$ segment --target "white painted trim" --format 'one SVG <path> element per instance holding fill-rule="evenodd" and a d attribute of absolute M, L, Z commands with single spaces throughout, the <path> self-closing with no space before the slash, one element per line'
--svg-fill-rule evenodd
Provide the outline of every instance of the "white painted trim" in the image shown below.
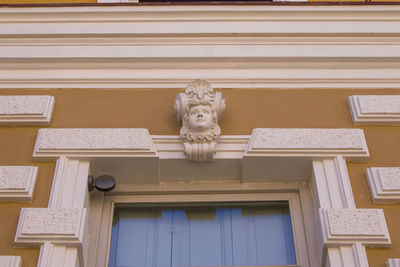
<path fill-rule="evenodd" d="M 0 88 L 42 89 L 47 88 L 183 88 L 190 80 L 201 78 L 209 80 L 217 88 L 372 88 L 400 88 L 399 57 L 399 38 L 393 35 L 399 33 L 400 25 L 398 18 L 399 8 L 395 6 L 284 6 L 256 5 L 166 6 L 109 6 L 83 7 L 1 8 L 0 13 L 0 31 L 5 35 L 0 45 Z"/>
<path fill-rule="evenodd" d="M 88 264 L 91 266 L 108 266 L 109 249 L 111 236 L 111 227 L 114 208 L 117 203 L 129 203 L 133 205 L 136 203 L 159 203 L 168 202 L 179 203 L 202 202 L 212 203 L 225 202 L 258 201 L 265 201 L 288 200 L 289 202 L 292 221 L 293 233 L 297 258 L 299 266 L 315 267 L 319 265 L 315 258 L 310 260 L 308 251 L 311 247 L 308 245 L 316 242 L 305 235 L 304 229 L 313 225 L 305 225 L 302 211 L 302 205 L 308 205 L 312 203 L 300 203 L 300 201 L 298 193 L 271 193 L 268 188 L 268 184 L 258 184 L 258 190 L 256 184 L 250 191 L 244 184 L 236 184 L 237 187 L 244 189 L 247 193 L 242 192 L 226 194 L 223 189 L 218 193 L 198 193 L 195 189 L 197 185 L 195 184 L 191 186 L 194 189 L 193 194 L 174 194 L 171 192 L 162 192 L 154 186 L 150 186 L 150 190 L 144 194 L 130 194 L 105 196 L 103 207 L 101 224 L 100 229 L 105 229 L 99 237 L 96 260 Z M 213 184 L 200 185 L 200 188 L 207 186 L 211 187 L 214 185 Z M 155 194 L 151 191 L 156 190 L 161 194 Z"/>
<path fill-rule="evenodd" d="M 21 257 L 19 256 L 0 256 L 0 267 L 21 267 Z"/>
<path fill-rule="evenodd" d="M 380 167 L 378 168 L 374 167 L 372 168 L 368 168 L 366 172 L 367 180 L 371 191 L 372 199 L 374 203 L 383 203 L 387 204 L 392 203 L 400 203 L 400 168 L 388 167 Z"/>
<path fill-rule="evenodd" d="M 400 267 L 400 259 L 396 259 L 392 258 L 394 259 L 388 259 L 387 263 L 387 267 Z"/>
<path fill-rule="evenodd" d="M 358 243 L 347 246 L 342 246 L 335 248 L 329 248 L 327 255 L 326 267 L 364 267 L 369 266 L 368 264 L 366 252 L 364 246 Z"/>
<path fill-rule="evenodd" d="M 400 125 L 400 95 L 355 95 L 348 98 L 350 109 L 354 125 Z"/>
<path fill-rule="evenodd" d="M 31 166 L 0 166 L 0 202 L 11 201 L 31 201 L 33 197 L 34 188 L 38 174 L 38 168 Z"/>
<path fill-rule="evenodd" d="M 89 171 L 89 162 L 78 160 L 83 159 L 91 161 L 91 170 L 97 172 L 99 166 L 108 165 L 108 170 L 113 174 L 121 170 L 120 175 L 127 171 L 130 177 L 122 177 L 116 176 L 118 185 L 113 193 L 108 194 L 110 198 L 128 197 L 130 199 L 148 194 L 160 194 L 161 199 L 167 200 L 192 192 L 191 199 L 195 200 L 199 193 L 216 194 L 226 193 L 222 199 L 226 200 L 226 195 L 246 195 L 253 190 L 260 191 L 260 185 L 268 181 L 265 185 L 268 191 L 283 190 L 302 192 L 300 196 L 303 202 L 311 201 L 311 194 L 302 185 L 300 191 L 294 187 L 310 180 L 309 173 L 313 168 L 311 184 L 314 194 L 314 207 L 304 207 L 304 216 L 316 215 L 319 208 L 323 211 L 338 209 L 346 214 L 352 211 L 364 214 L 362 210 L 355 209 L 354 201 L 345 160 L 366 160 L 369 156 L 362 130 L 352 129 L 256 129 L 252 136 L 221 136 L 221 145 L 217 153 L 221 153 L 210 166 L 214 166 L 211 172 L 206 165 L 198 166 L 215 177 L 222 177 L 217 172 L 225 173 L 233 166 L 244 164 L 244 172 L 229 182 L 219 179 L 220 184 L 201 178 L 198 186 L 193 179 L 198 175 L 194 167 L 185 166 L 188 162 L 183 157 L 183 148 L 177 136 L 151 136 L 146 134 L 144 149 L 154 148 L 151 157 L 145 157 L 140 153 L 127 154 L 118 152 L 116 148 L 121 149 L 133 148 L 131 142 L 125 146 L 120 143 L 116 144 L 109 141 L 103 142 L 101 131 L 106 129 L 96 129 L 92 132 L 80 129 L 44 129 L 39 136 L 35 147 L 36 159 L 43 160 L 58 159 L 49 207 L 78 208 L 87 207 L 86 177 Z M 323 216 L 319 219 L 320 227 L 314 226 L 313 220 L 307 219 L 307 238 L 319 239 L 319 242 L 307 241 L 307 248 L 311 251 L 309 255 L 311 261 L 318 259 L 318 264 L 325 261 L 327 266 L 368 266 L 364 244 L 371 246 L 390 246 L 389 234 L 377 235 L 365 239 L 357 235 L 350 236 L 345 234 L 327 237 L 322 234 L 326 225 Z M 86 234 L 83 241 L 92 244 L 108 244 L 98 220 L 111 223 L 111 206 L 103 203 L 102 195 L 96 194 L 91 201 L 90 217 L 96 220 L 89 228 L 91 238 Z M 56 253 L 66 253 L 71 250 L 81 263 L 99 256 L 92 252 L 79 251 L 67 246 L 54 250 L 51 245 L 51 241 L 45 241 L 42 246 L 39 266 L 44 266 L 54 258 Z M 248 183 L 251 179 L 251 161 L 261 160 L 266 162 L 280 160 L 273 171 L 258 166 L 252 175 L 261 175 L 262 179 L 256 179 L 253 187 Z M 135 180 L 133 175 L 143 169 L 151 169 L 160 174 L 159 180 Z M 185 180 L 172 184 L 170 180 L 162 181 L 167 176 L 165 164 L 176 171 L 171 175 L 185 175 Z M 149 161 L 133 172 L 120 164 L 132 165 L 144 159 Z M 298 174 L 297 178 L 292 177 L 288 180 L 283 180 L 289 169 Z M 386 229 L 386 222 L 380 216 L 379 225 Z M 67 138 L 58 144 L 57 133 Z M 53 137 L 43 141 L 46 130 Z M 366 212 L 376 214 L 382 214 L 379 209 Z M 246 183 L 241 183 L 241 179 L 247 175 Z M 93 138 L 94 132 L 101 137 Z M 100 214 L 101 206 L 106 212 Z M 121 131 L 129 133 L 129 128 Z M 312 229 L 320 229 L 319 234 Z M 339 261 L 343 265 L 333 265 Z M 84 134 L 72 135 L 77 132 Z M 158 152 L 161 156 L 154 157 Z"/>
<path fill-rule="evenodd" d="M 0 125 L 10 126 L 43 125 L 49 125 L 50 123 L 54 105 L 54 97 L 45 95 L 25 95 L 11 96 L 8 95 L 4 96 L 0 96 Z"/>
<path fill-rule="evenodd" d="M 347 267 L 351 266 L 358 267 L 365 267 L 369 266 L 365 248 L 362 242 L 354 236 L 346 240 L 342 240 L 338 242 L 332 247 L 334 241 L 327 245 L 327 226 L 324 219 L 324 210 L 338 209 L 345 212 L 357 210 L 355 205 L 349 177 L 345 160 L 340 155 L 334 158 L 318 160 L 313 160 L 313 166 L 311 183 L 314 197 L 315 209 L 319 209 L 320 221 L 318 237 L 320 251 L 319 255 L 322 263 L 329 267 Z M 375 246 L 380 244 L 381 240 L 374 240 L 378 243 L 368 244 L 368 246 Z M 386 222 L 383 218 L 383 228 L 387 229 Z M 381 210 L 372 210 L 376 212 Z M 389 241 L 386 245 L 390 243 Z"/>

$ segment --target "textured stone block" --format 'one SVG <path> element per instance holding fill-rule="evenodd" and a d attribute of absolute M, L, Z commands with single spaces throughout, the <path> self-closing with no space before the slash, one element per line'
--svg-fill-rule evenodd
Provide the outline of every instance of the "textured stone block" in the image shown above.
<path fill-rule="evenodd" d="M 54 106 L 54 96 L 38 95 L 32 95 L 30 96 L 0 96 L 0 125 L 46 125 L 50 124 L 50 122 Z"/>
<path fill-rule="evenodd" d="M 38 171 L 38 167 L 26 166 L 0 166 L 0 201 L 28 201 L 32 200 L 34 188 L 37 177 Z"/>
<path fill-rule="evenodd" d="M 400 125 L 400 95 L 353 95 L 355 96 L 350 96 L 348 100 L 353 121 L 354 125 Z"/>

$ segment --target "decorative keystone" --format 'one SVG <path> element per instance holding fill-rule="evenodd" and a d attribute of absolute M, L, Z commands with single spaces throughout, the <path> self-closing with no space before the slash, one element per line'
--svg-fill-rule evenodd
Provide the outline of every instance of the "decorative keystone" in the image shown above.
<path fill-rule="evenodd" d="M 188 84 L 184 93 L 179 93 L 176 98 L 174 104 L 177 114 L 178 122 L 182 123 L 180 134 L 183 141 L 186 156 L 189 160 L 202 161 L 208 161 L 213 159 L 216 145 L 221 134 L 221 130 L 218 123 L 225 108 L 225 100 L 220 92 L 214 93 L 213 89 L 210 83 L 204 80 L 195 80 Z"/>

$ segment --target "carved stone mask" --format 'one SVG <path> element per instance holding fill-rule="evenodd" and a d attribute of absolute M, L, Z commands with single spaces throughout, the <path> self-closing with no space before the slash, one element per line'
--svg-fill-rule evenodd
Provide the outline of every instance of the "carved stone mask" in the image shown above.
<path fill-rule="evenodd" d="M 178 94 L 174 104 L 177 113 L 178 121 L 182 123 L 180 134 L 183 140 L 187 157 L 192 160 L 211 160 L 215 151 L 215 146 L 220 135 L 221 131 L 218 122 L 225 107 L 225 102 L 220 92 L 214 93 L 213 89 L 210 83 L 204 80 L 196 80 L 190 83 L 189 83 L 184 93 L 180 93 Z"/>

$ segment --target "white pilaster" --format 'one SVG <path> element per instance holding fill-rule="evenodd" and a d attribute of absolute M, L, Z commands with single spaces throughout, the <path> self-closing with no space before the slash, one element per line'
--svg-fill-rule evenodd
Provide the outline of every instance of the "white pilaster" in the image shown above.
<path fill-rule="evenodd" d="M 87 210 L 88 198 L 87 185 L 89 170 L 89 161 L 72 160 L 62 156 L 57 161 L 50 199 L 49 200 L 48 208 L 36 209 L 23 209 L 17 231 L 15 242 L 16 246 L 41 246 L 38 267 L 51 267 L 55 266 L 66 267 L 84 267 L 87 259 L 88 247 L 88 223 Z"/>
<path fill-rule="evenodd" d="M 364 267 L 368 266 L 368 262 L 365 250 L 364 243 L 370 246 L 390 246 L 390 240 L 383 214 L 381 210 L 372 210 L 356 209 L 345 160 L 340 156 L 333 158 L 313 161 L 313 175 L 312 182 L 316 205 L 320 211 L 321 235 L 320 246 L 324 248 L 323 259 L 328 267 Z M 368 225 L 368 221 L 361 222 L 362 234 L 358 233 L 357 222 L 353 225 L 354 216 L 370 216 L 377 222 L 371 230 Z M 336 227 L 341 221 L 350 223 L 342 227 Z M 352 218 L 348 219 L 349 214 Z"/>

